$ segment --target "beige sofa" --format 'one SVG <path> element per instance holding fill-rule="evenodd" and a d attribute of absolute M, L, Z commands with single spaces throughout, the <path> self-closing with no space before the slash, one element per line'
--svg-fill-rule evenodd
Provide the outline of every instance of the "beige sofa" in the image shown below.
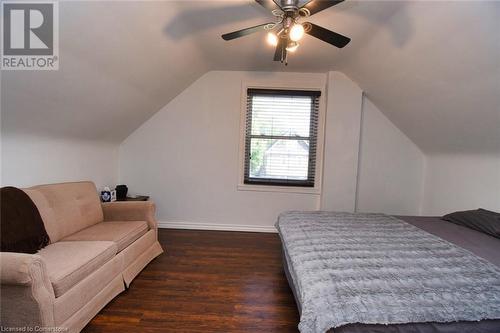
<path fill-rule="evenodd" d="M 163 252 L 157 238 L 157 222 L 154 215 L 155 207 L 153 202 L 117 202 L 101 204 L 95 185 L 91 182 L 66 183 L 35 186 L 24 190 L 35 203 L 41 215 L 51 243 L 34 255 L 29 254 L 0 252 L 1 282 L 0 294 L 1 298 L 0 313 L 2 330 L 6 327 L 16 327 L 47 328 L 55 331 L 78 332 L 113 298 L 128 287 L 131 282 L 150 261 Z"/>

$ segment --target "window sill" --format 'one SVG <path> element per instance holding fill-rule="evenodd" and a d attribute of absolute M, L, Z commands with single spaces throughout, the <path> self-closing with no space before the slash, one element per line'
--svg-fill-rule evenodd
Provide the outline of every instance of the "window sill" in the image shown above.
<path fill-rule="evenodd" d="M 242 184 L 238 184 L 237 189 L 239 191 L 245 191 L 268 192 L 291 193 L 301 194 L 320 195 L 320 189 L 315 187 L 305 187 L 283 186 L 260 185 Z"/>

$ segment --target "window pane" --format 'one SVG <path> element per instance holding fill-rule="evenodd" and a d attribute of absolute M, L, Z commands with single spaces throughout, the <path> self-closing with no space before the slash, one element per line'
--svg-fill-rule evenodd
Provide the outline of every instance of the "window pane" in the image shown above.
<path fill-rule="evenodd" d="M 308 176 L 309 146 L 309 140 L 282 140 L 262 139 L 252 138 L 250 145 L 250 157 L 249 174 L 250 178 L 263 178 L 293 180 L 307 180 Z"/>
<path fill-rule="evenodd" d="M 266 135 L 289 136 L 296 136 L 309 137 L 312 98 L 305 96 L 256 95 L 252 97 L 252 135 Z"/>

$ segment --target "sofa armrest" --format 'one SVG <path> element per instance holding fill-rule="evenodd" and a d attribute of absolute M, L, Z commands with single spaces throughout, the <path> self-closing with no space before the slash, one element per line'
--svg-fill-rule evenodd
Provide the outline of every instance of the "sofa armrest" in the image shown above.
<path fill-rule="evenodd" d="M 105 221 L 131 221 L 138 220 L 147 221 L 150 229 L 156 230 L 158 224 L 155 215 L 155 204 L 151 201 L 121 201 L 117 202 L 102 203 L 102 205 Z"/>
<path fill-rule="evenodd" d="M 0 314 L 3 327 L 22 327 L 29 326 L 54 327 L 54 307 L 55 295 L 43 259 L 38 255 L 7 252 L 0 252 L 1 309 Z"/>

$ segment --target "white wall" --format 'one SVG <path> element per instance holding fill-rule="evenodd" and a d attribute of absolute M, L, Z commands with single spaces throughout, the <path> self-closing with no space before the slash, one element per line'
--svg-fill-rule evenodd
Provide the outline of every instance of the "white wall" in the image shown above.
<path fill-rule="evenodd" d="M 105 185 L 112 186 L 117 184 L 118 158 L 118 145 L 99 141 L 89 141 L 14 134 L 1 134 L 1 185 L 23 187 L 40 184 L 71 181 L 90 180 L 94 181 L 99 189 Z"/>
<path fill-rule="evenodd" d="M 419 215 L 423 188 L 423 178 L 424 156 L 420 149 L 386 118 L 368 98 L 364 95 L 362 122 L 357 200 L 357 211 L 364 212 L 380 212 L 398 215 Z"/>
<path fill-rule="evenodd" d="M 120 146 L 105 142 L 25 135 L 15 132 L 1 133 L 1 185 L 27 186 L 38 184 L 89 179 L 94 181 L 99 188 L 121 182 L 128 184 L 131 192 L 149 194 L 157 204 L 159 220 L 183 227 L 208 225 L 212 228 L 250 230 L 271 230 L 278 214 L 287 210 L 333 209 L 337 210 L 382 212 L 391 214 L 440 215 L 455 210 L 481 207 L 500 211 L 500 157 L 477 155 L 431 155 L 424 157 L 418 148 L 365 97 L 359 87 L 342 73 L 332 72 L 326 74 L 214 71 L 201 77 L 129 136 Z M 238 191 L 241 97 L 243 81 L 276 83 L 285 82 L 291 85 L 315 84 L 326 88 L 322 103 L 326 103 L 325 139 L 322 194 Z"/>
<path fill-rule="evenodd" d="M 340 73 L 323 74 L 213 71 L 205 74 L 127 138 L 120 147 L 120 182 L 127 184 L 131 192 L 151 195 L 158 208 L 158 218 L 164 226 L 243 230 L 270 231 L 279 213 L 288 210 L 315 210 L 321 208 L 354 211 L 356 204 L 356 189 L 361 121 L 362 91 L 348 78 Z M 265 82 L 272 86 L 282 82 L 298 86 L 314 83 L 325 86 L 328 79 L 328 90 L 322 103 L 327 103 L 325 162 L 323 173 L 322 201 L 318 194 L 247 191 L 238 190 L 239 170 L 239 150 L 242 85 L 246 82 Z M 413 160 L 404 162 L 405 158 L 415 158 L 412 153 L 402 152 L 406 144 L 413 149 L 406 138 L 391 124 L 375 117 L 373 127 L 368 126 L 369 134 L 381 130 L 387 132 L 387 138 L 367 147 L 368 155 L 363 160 L 362 170 L 371 173 L 375 172 L 385 180 L 390 178 L 395 167 L 412 165 Z M 377 211 L 414 212 L 414 190 L 405 186 L 395 187 L 383 197 L 377 192 L 380 188 L 366 183 L 361 188 L 362 207 L 372 207 Z M 394 151 L 382 168 L 378 162 L 380 158 L 372 153 L 374 149 L 382 148 L 386 144 L 390 145 L 385 151 Z M 419 177 L 418 173 L 410 169 L 407 183 L 422 183 L 411 177 Z M 406 140 L 400 145 L 394 144 L 391 140 Z M 406 177 L 404 171 L 399 174 L 398 181 Z M 401 210 L 393 208 L 400 203 L 404 206 Z M 372 121 L 371 112 L 365 121 Z M 395 158 L 395 166 L 391 165 L 391 158 Z"/>
<path fill-rule="evenodd" d="M 362 91 L 356 84 L 343 74 L 338 72 L 328 72 L 327 108 L 325 138 L 323 185 L 321 199 L 321 209 L 354 212 L 356 204 L 356 184 L 357 180 L 359 147 L 362 98 Z"/>
<path fill-rule="evenodd" d="M 423 209 L 422 211 L 423 215 L 441 215 L 459 210 L 475 209 L 479 207 L 496 211 L 500 211 L 500 156 L 482 155 L 460 155 L 430 155 L 426 156 L 426 167 Z"/>
<path fill-rule="evenodd" d="M 318 195 L 308 194 L 244 191 L 238 190 L 240 123 L 242 85 L 243 81 L 283 82 L 300 84 L 306 82 L 313 82 L 324 86 L 326 76 L 321 74 L 274 73 L 214 71 L 204 75 L 152 117 L 122 143 L 120 150 L 120 179 L 132 192 L 150 194 L 157 205 L 159 220 L 186 226 L 190 223 L 218 225 L 237 225 L 246 230 L 256 230 L 271 229 L 279 213 L 288 210 L 315 210 L 318 205 Z"/>

